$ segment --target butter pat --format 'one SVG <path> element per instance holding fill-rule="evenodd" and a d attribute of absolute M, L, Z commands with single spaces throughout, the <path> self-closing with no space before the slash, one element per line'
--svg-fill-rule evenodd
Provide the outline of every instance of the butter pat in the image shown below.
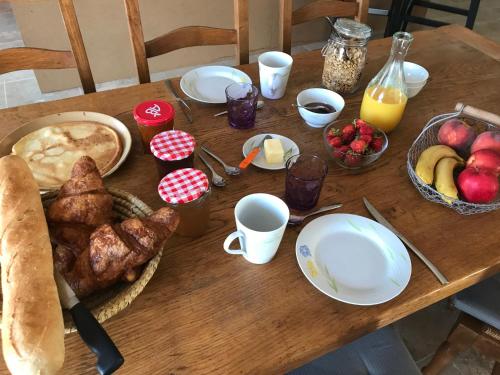
<path fill-rule="evenodd" d="M 284 151 L 280 139 L 268 139 L 264 141 L 264 148 L 265 156 L 267 163 L 272 164 L 282 163 L 284 156 Z"/>

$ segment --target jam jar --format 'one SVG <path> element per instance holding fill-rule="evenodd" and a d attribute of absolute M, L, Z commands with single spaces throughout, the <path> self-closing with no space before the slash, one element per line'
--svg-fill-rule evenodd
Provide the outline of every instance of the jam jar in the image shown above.
<path fill-rule="evenodd" d="M 194 151 L 196 144 L 194 137 L 188 133 L 180 130 L 170 130 L 158 134 L 153 137 L 150 143 L 150 148 L 151 152 L 155 157 L 156 162 L 160 179 L 172 172 L 178 169 L 187 168 L 192 168 L 194 159 Z"/>
<path fill-rule="evenodd" d="M 133 111 L 134 118 L 137 122 L 137 126 L 141 135 L 142 142 L 145 152 L 149 152 L 149 145 L 152 138 L 157 134 L 168 130 L 172 130 L 174 126 L 175 109 L 170 103 L 160 100 L 149 100 L 136 105 Z"/>
<path fill-rule="evenodd" d="M 205 173 L 200 170 L 192 168 L 184 168 L 170 173 L 162 179 L 158 187 L 158 191 L 161 198 L 166 202 L 167 206 L 171 207 L 179 214 L 180 220 L 176 233 L 183 236 L 194 237 L 200 236 L 207 230 L 210 212 L 210 186 L 208 178 Z"/>

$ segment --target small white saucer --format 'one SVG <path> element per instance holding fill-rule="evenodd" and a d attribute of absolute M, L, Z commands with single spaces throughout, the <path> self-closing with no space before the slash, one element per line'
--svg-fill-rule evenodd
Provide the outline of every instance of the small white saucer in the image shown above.
<path fill-rule="evenodd" d="M 259 153 L 254 159 L 251 163 L 252 164 L 257 167 L 268 170 L 277 170 L 284 169 L 286 160 L 291 156 L 299 154 L 300 152 L 299 148 L 295 142 L 288 138 L 277 134 L 265 133 L 267 134 L 259 134 L 250 138 L 244 143 L 242 151 L 245 158 L 253 148 L 258 146 L 264 137 L 268 135 L 274 138 L 280 139 L 283 148 L 285 153 L 285 159 L 282 163 L 270 164 L 266 161 L 263 148 Z"/>

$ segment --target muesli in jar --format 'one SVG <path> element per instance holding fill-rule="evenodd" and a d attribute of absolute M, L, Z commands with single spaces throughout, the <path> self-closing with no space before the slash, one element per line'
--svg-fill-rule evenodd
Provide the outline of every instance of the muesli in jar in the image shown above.
<path fill-rule="evenodd" d="M 350 19 L 340 18 L 335 22 L 333 31 L 328 42 L 323 48 L 322 53 L 325 58 L 322 80 L 323 86 L 326 88 L 342 94 L 350 94 L 355 92 L 359 87 L 361 77 L 366 63 L 367 47 L 367 43 L 371 35 L 371 28 L 366 25 Z"/>

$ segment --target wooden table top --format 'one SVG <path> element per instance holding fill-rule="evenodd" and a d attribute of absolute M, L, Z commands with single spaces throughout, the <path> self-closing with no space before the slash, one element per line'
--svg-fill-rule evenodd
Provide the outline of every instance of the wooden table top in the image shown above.
<path fill-rule="evenodd" d="M 494 112 L 498 110 L 500 92 L 500 46 L 462 27 L 450 26 L 444 28 L 416 33 L 407 58 L 426 67 L 430 73 L 429 82 L 420 94 L 409 101 L 402 123 L 390 136 L 390 147 L 375 166 L 361 174 L 352 174 L 329 161 L 329 170 L 318 205 L 343 202 L 342 212 L 370 217 L 360 198 L 365 195 L 392 224 L 407 236 L 450 280 L 450 285 L 442 286 L 417 258 L 411 254 L 413 268 L 410 283 L 401 295 L 389 302 L 373 307 L 353 306 L 328 298 L 310 284 L 299 269 L 295 257 L 295 243 L 301 228 L 288 228 L 274 261 L 264 265 L 251 265 L 241 257 L 227 255 L 222 248 L 223 239 L 234 229 L 233 207 L 239 199 L 250 193 L 265 192 L 281 196 L 284 192 L 284 171 L 264 171 L 251 167 L 241 176 L 228 178 L 229 184 L 223 189 L 213 188 L 210 229 L 203 237 L 192 240 L 176 237 L 168 243 L 159 267 L 150 283 L 132 305 L 103 325 L 126 359 L 118 374 L 191 374 L 278 373 L 293 369 L 364 334 L 386 325 L 451 295 L 500 271 L 499 223 L 500 211 L 464 217 L 450 209 L 424 200 L 410 182 L 406 169 L 407 150 L 426 122 L 435 115 L 452 111 L 458 101 Z M 275 101 L 266 100 L 264 109 L 258 112 L 255 129 L 240 131 L 229 128 L 225 117 L 211 117 L 225 107 L 192 103 L 194 124 L 188 124 L 179 109 L 175 125 L 192 133 L 200 144 L 205 143 L 229 163 L 236 164 L 241 160 L 241 146 L 248 137 L 264 132 L 273 132 L 292 138 L 303 151 L 316 152 L 328 159 L 322 141 L 322 131 L 307 127 L 291 105 L 300 89 L 320 86 L 323 61 L 319 50 L 294 56 L 294 63 L 285 98 Z M 105 181 L 107 185 L 124 189 L 136 195 L 155 208 L 162 204 L 156 193 L 156 169 L 152 157 L 142 153 L 131 110 L 136 103 L 148 99 L 159 98 L 175 102 L 162 81 L 62 100 L 0 110 L 0 138 L 19 126 L 37 117 L 62 111 L 83 110 L 102 112 L 116 117 L 130 127 L 134 140 L 132 153 L 122 167 Z M 75 333 L 66 337 L 65 374 L 95 374 L 95 358 Z M 363 85 L 383 66 L 390 51 L 390 39 L 371 41 Z M 346 99 L 346 106 L 340 118 L 350 120 L 358 115 L 363 89 Z M 258 72 L 256 64 L 241 67 L 258 83 Z M 2 360 L 0 366 L 0 374 L 8 373 Z"/>

